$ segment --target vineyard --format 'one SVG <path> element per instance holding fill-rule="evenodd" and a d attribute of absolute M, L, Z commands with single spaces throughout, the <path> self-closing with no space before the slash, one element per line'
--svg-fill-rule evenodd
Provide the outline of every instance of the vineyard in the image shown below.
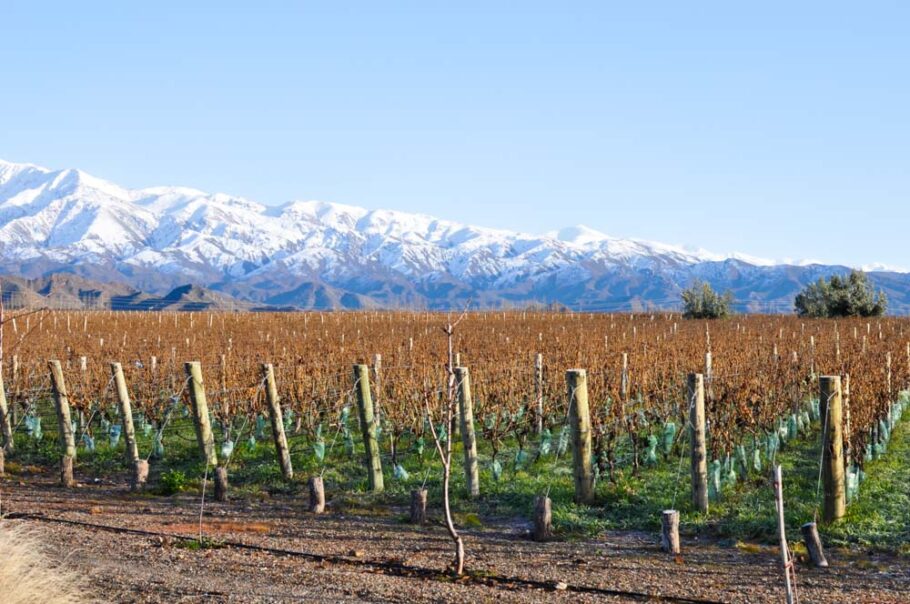
<path fill-rule="evenodd" d="M 867 465 L 888 456 L 889 441 L 908 403 L 910 379 L 910 320 L 808 320 L 786 316 L 752 316 L 712 322 L 687 321 L 674 314 L 568 314 L 514 311 L 455 314 L 406 312 L 306 313 L 188 313 L 20 312 L 3 320 L 2 375 L 6 412 L 2 413 L 7 471 L 30 464 L 56 467 L 62 456 L 64 484 L 79 476 L 128 474 L 134 490 L 158 494 L 202 491 L 212 480 L 219 501 L 238 495 L 310 493 L 309 510 L 321 514 L 360 496 L 360 505 L 410 506 L 410 520 L 421 523 L 451 496 L 456 524 L 467 527 L 489 516 L 520 514 L 533 523 L 532 536 L 546 541 L 613 528 L 661 531 L 662 510 L 679 510 L 683 534 L 747 535 L 773 543 L 776 537 L 775 511 L 753 501 L 768 501 L 773 466 L 806 469 L 798 500 L 787 500 L 786 522 L 792 530 L 805 522 L 834 523 L 863 495 Z M 834 524 L 823 536 L 843 543 L 855 538 Z M 823 463 L 834 434 L 838 439 L 833 463 Z"/>

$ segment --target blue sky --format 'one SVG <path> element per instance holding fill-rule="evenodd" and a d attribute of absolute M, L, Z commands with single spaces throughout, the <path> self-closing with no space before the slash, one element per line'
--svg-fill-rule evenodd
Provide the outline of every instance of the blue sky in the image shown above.
<path fill-rule="evenodd" d="M 910 77 L 910 4 L 897 2 L 742 3 L 724 2 L 509 2 L 259 2 L 11 2 L 0 8 L 0 158 L 58 167 L 77 167 L 130 187 L 176 184 L 243 195 L 267 203 L 316 198 L 378 208 L 418 211 L 465 222 L 535 232 L 581 223 L 608 233 L 776 258 L 810 258 L 854 264 L 881 262 L 910 268 L 905 232 L 910 226 Z"/>

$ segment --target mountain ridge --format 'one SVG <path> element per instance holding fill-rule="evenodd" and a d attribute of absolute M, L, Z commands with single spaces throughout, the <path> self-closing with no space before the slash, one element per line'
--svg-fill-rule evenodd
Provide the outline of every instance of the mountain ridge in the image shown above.
<path fill-rule="evenodd" d="M 615 238 L 580 224 L 539 235 L 469 225 L 421 214 L 369 209 L 322 201 L 290 201 L 274 207 L 223 193 L 212 194 L 189 187 L 152 187 L 131 190 L 75 169 L 55 170 L 0 160 L 0 272 L 37 280 L 62 271 L 103 282 L 120 283 L 158 295 L 189 283 L 256 305 L 277 305 L 304 308 L 456 308 L 470 300 L 482 307 L 496 307 L 554 303 L 593 311 L 677 307 L 679 290 L 697 278 L 734 293 L 742 310 L 792 310 L 792 297 L 804 284 L 847 267 L 818 264 L 782 264 L 741 254 L 721 254 L 636 239 Z M 910 274 L 877 270 L 872 279 L 890 295 L 894 311 L 910 311 Z"/>

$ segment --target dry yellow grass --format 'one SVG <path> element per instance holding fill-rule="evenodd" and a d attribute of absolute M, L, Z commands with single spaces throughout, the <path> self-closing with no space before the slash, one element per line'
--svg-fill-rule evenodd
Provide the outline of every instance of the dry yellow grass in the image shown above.
<path fill-rule="evenodd" d="M 78 577 L 72 571 L 61 565 L 54 562 L 42 552 L 40 538 L 23 526 L 0 520 L 0 598 L 4 604 L 75 604 L 88 601 L 81 593 Z"/>

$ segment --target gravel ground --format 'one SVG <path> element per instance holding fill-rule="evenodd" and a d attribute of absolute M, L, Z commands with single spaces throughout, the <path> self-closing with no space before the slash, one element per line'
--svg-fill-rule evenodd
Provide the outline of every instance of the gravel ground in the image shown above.
<path fill-rule="evenodd" d="M 325 515 L 306 514 L 304 501 L 278 497 L 259 501 L 235 500 L 225 504 L 206 502 L 202 531 L 211 539 L 312 554 L 305 557 L 233 547 L 190 549 L 180 539 L 114 531 L 49 521 L 57 519 L 167 534 L 199 535 L 199 500 L 188 496 L 160 497 L 128 494 L 125 483 L 91 483 L 68 491 L 56 486 L 50 476 L 38 474 L 1 480 L 3 512 L 14 516 L 2 522 L 27 523 L 40 533 L 50 555 L 82 571 L 92 601 L 131 602 L 423 602 L 648 601 L 615 592 L 630 592 L 660 596 L 722 602 L 781 602 L 783 597 L 777 550 L 767 547 L 736 548 L 705 540 L 683 540 L 683 555 L 675 559 L 660 552 L 653 534 L 608 532 L 593 540 L 534 543 L 526 537 L 528 525 L 519 519 L 490 521 L 482 528 L 464 530 L 471 579 L 452 581 L 444 572 L 451 556 L 451 544 L 442 526 L 414 527 L 401 522 L 402 509 L 383 514 L 331 506 Z M 910 602 L 910 559 L 834 548 L 829 551 L 830 569 L 798 568 L 798 588 L 801 602 Z M 41 514 L 45 520 L 16 519 L 20 514 Z M 545 582 L 536 587 L 522 581 Z"/>

